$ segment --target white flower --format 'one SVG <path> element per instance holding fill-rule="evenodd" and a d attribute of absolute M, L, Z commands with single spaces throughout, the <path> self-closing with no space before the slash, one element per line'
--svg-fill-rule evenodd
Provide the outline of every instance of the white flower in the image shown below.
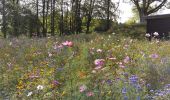
<path fill-rule="evenodd" d="M 12 43 L 12 42 L 10 42 L 9 44 L 11 47 Z"/>
<path fill-rule="evenodd" d="M 149 37 L 152 36 L 148 33 L 144 35 L 147 37 Z"/>
<path fill-rule="evenodd" d="M 153 35 L 155 36 L 159 36 L 158 32 L 154 32 Z"/>
<path fill-rule="evenodd" d="M 113 32 L 112 35 L 113 35 L 117 34 Z"/>
<path fill-rule="evenodd" d="M 42 85 L 38 85 L 37 88 L 37 90 L 42 90 L 44 87 Z"/>
<path fill-rule="evenodd" d="M 96 72 L 96 70 L 93 70 L 92 73 L 95 74 Z"/>
<path fill-rule="evenodd" d="M 33 93 L 34 92 L 29 92 L 27 95 L 27 97 L 31 96 Z"/>
<path fill-rule="evenodd" d="M 97 49 L 97 52 L 102 52 L 102 50 L 101 49 Z"/>
<path fill-rule="evenodd" d="M 48 56 L 51 57 L 52 57 L 52 53 L 48 52 Z"/>

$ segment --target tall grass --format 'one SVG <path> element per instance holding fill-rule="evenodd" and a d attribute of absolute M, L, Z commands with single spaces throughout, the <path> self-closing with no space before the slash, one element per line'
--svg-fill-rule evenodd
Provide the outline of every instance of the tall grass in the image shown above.
<path fill-rule="evenodd" d="M 111 35 L 104 35 L 94 34 L 86 35 L 82 34 L 80 35 L 75 35 L 62 37 L 36 38 L 32 39 L 24 38 L 15 38 L 8 40 L 0 39 L 0 44 L 0 99 L 23 100 L 93 100 L 141 100 L 161 98 L 163 100 L 167 100 L 169 92 L 168 92 L 170 80 L 170 43 L 169 41 L 160 41 L 154 40 L 150 42 L 146 40 L 142 40 L 142 41 L 129 38 L 125 38 L 110 34 Z"/>

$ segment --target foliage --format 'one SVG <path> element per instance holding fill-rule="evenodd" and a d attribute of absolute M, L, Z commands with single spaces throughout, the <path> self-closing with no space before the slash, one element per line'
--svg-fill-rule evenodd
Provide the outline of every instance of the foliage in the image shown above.
<path fill-rule="evenodd" d="M 122 38 L 114 34 L 106 35 L 92 34 L 88 35 L 84 34 L 74 35 L 62 37 L 57 37 L 39 38 L 29 39 L 24 37 L 20 38 L 13 38 L 9 40 L 0 39 L 0 53 L 0 99 L 10 99 L 15 100 L 19 99 L 46 100 L 71 100 L 69 99 L 78 100 L 120 100 L 124 99 L 135 100 L 144 100 L 157 97 L 167 100 L 168 94 L 167 90 L 169 89 L 168 85 L 170 76 L 169 70 L 170 50 L 169 41 L 163 41 L 153 40 L 151 43 L 146 40 L 141 41 L 139 40 L 128 38 Z M 157 92 L 161 90 L 166 92 Z"/>
<path fill-rule="evenodd" d="M 107 20 L 108 21 L 104 23 L 107 27 L 107 31 L 110 27 L 110 21 L 114 19 L 114 20 L 118 18 L 118 2 L 109 0 L 41 0 L 8 0 L 1 0 L 0 4 L 2 5 L 3 10 L 0 10 L 0 14 L 2 14 L 2 25 L 1 30 L 3 33 L 5 38 L 12 36 L 13 37 L 18 36 L 23 34 L 27 36 L 33 37 L 31 36 L 45 37 L 51 34 L 52 36 L 57 35 L 61 35 L 79 33 L 86 31 L 86 33 L 92 32 L 95 26 L 91 26 L 91 21 L 99 18 L 105 21 Z"/>
<path fill-rule="evenodd" d="M 146 25 L 144 24 L 140 24 L 132 23 L 134 24 L 130 23 L 131 24 L 128 23 L 126 24 L 113 24 L 113 30 L 112 31 L 118 34 L 126 37 L 130 37 L 134 39 L 143 39 L 143 38 L 145 35 L 146 29 Z"/>

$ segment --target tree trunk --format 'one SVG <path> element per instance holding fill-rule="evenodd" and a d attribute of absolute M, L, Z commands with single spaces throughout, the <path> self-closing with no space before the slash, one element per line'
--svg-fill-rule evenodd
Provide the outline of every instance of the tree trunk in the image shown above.
<path fill-rule="evenodd" d="M 90 0 L 90 6 L 88 10 L 87 18 L 86 29 L 86 33 L 89 33 L 89 30 L 92 18 L 93 9 L 95 0 Z"/>
<path fill-rule="evenodd" d="M 43 0 L 43 9 L 42 14 L 43 12 L 43 37 L 46 37 L 46 33 L 45 24 L 45 0 Z"/>
<path fill-rule="evenodd" d="M 59 26 L 60 32 L 60 36 L 63 35 L 64 31 L 64 23 L 63 25 L 64 21 L 63 23 L 64 19 L 63 21 L 64 17 L 63 19 L 64 15 L 63 8 L 63 0 L 61 2 L 61 15 L 59 24 L 60 28 Z"/>
<path fill-rule="evenodd" d="M 86 33 L 89 33 L 90 24 L 91 22 L 91 17 L 92 16 L 88 15 L 88 19 L 86 25 L 86 30 L 87 28 Z"/>
<path fill-rule="evenodd" d="M 107 3 L 107 31 L 110 27 L 110 0 L 108 0 Z"/>
<path fill-rule="evenodd" d="M 140 19 L 140 23 L 146 23 L 146 21 L 144 17 L 148 15 L 146 14 L 142 11 L 140 11 L 139 14 Z"/>
<path fill-rule="evenodd" d="M 76 22 L 76 32 L 77 34 L 81 32 L 82 28 L 81 30 L 81 24 L 82 24 L 80 15 L 81 5 L 81 0 L 76 0 L 76 4 L 75 7 L 76 5 L 76 10 L 75 15 L 76 13 L 75 19 L 76 17 L 75 22 L 76 20 L 75 24 Z"/>
<path fill-rule="evenodd" d="M 55 30 L 55 26 L 54 28 L 55 24 L 55 19 L 54 21 L 55 15 L 55 0 L 53 0 L 53 7 L 52 20 L 53 18 L 52 27 L 52 36 L 56 35 L 54 34 Z"/>
<path fill-rule="evenodd" d="M 5 0 L 3 0 L 2 3 L 3 9 L 2 7 L 3 12 L 3 16 L 2 17 L 3 21 L 2 26 L 2 31 L 4 35 L 4 38 L 6 38 L 6 25 L 7 27 L 6 22 L 6 18 L 5 5 Z"/>
<path fill-rule="evenodd" d="M 13 20 L 14 34 L 14 36 L 17 36 L 18 38 L 19 34 L 19 19 L 18 18 L 19 16 L 18 11 L 19 13 L 18 9 L 19 11 L 17 2 L 15 3 L 14 1 L 14 10 L 13 14 L 14 12 Z"/>
<path fill-rule="evenodd" d="M 39 4 L 38 0 L 36 2 L 36 11 L 37 9 L 36 14 L 36 18 L 37 16 L 36 20 L 36 24 L 37 32 L 37 36 L 40 36 L 39 29 Z"/>
<path fill-rule="evenodd" d="M 51 29 L 51 36 L 53 32 L 52 25 L 53 27 L 53 13 L 52 15 L 53 11 L 53 0 L 51 0 L 51 12 L 50 10 L 51 14 L 51 20 L 50 25 L 51 23 L 50 31 Z"/>
<path fill-rule="evenodd" d="M 49 7 L 49 2 L 51 1 L 48 0 L 47 2 L 46 15 L 46 28 L 48 32 L 48 19 Z"/>

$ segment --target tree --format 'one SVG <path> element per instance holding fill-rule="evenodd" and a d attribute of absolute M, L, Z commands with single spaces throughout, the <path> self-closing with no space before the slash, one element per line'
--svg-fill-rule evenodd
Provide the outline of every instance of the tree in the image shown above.
<path fill-rule="evenodd" d="M 107 0 L 106 3 L 107 1 L 107 31 L 110 27 L 110 4 L 111 0 Z"/>
<path fill-rule="evenodd" d="M 39 29 L 39 2 L 40 1 L 36 0 L 36 24 L 37 32 L 37 36 L 40 36 Z"/>
<path fill-rule="evenodd" d="M 73 0 L 73 2 L 74 10 L 73 8 L 74 13 L 74 17 L 75 31 L 76 33 L 80 33 L 82 31 L 81 27 L 82 23 L 81 16 L 81 0 Z"/>
<path fill-rule="evenodd" d="M 117 17 L 117 12 L 120 10 L 118 9 L 120 1 L 116 2 L 112 0 L 96 0 L 95 7 L 94 5 L 94 10 L 93 12 L 94 18 L 103 20 L 104 22 L 104 23 L 102 30 L 104 31 L 106 31 L 110 28 L 111 22 L 113 20 L 117 21 L 116 20 L 118 16 Z"/>
<path fill-rule="evenodd" d="M 4 35 L 4 38 L 6 38 L 6 30 L 7 32 L 6 28 L 7 30 L 6 25 L 7 27 L 6 18 L 6 13 L 5 8 L 6 10 L 5 4 L 5 0 L 2 0 L 2 7 L 3 5 L 2 10 L 2 31 Z"/>
<path fill-rule="evenodd" d="M 94 6 L 96 0 L 89 0 L 91 1 L 88 0 L 86 1 L 85 2 L 83 10 L 86 14 L 87 21 L 86 24 L 86 33 L 89 33 L 90 24 L 92 19 L 92 17 Z"/>
<path fill-rule="evenodd" d="M 144 16 L 146 16 L 156 12 L 162 8 L 167 2 L 167 0 L 131 0 L 132 2 L 136 7 L 138 11 L 140 19 L 140 23 L 144 23 L 145 21 Z M 159 5 L 158 3 L 159 1 Z"/>
<path fill-rule="evenodd" d="M 15 36 L 19 36 L 19 27 L 18 29 L 19 25 L 19 11 L 20 9 L 19 0 L 13 0 L 12 3 L 13 3 L 12 8 L 13 8 L 12 12 L 13 16 L 13 23 L 12 24 L 13 28 L 14 32 L 13 30 Z"/>
<path fill-rule="evenodd" d="M 55 16 L 55 5 L 56 1 L 55 0 L 51 0 L 51 35 L 54 36 L 55 34 L 54 35 L 55 29 L 54 25 L 55 27 L 55 25 L 54 21 L 55 22 L 54 20 Z"/>
<path fill-rule="evenodd" d="M 45 38 L 47 34 L 45 33 L 47 32 L 45 28 L 45 4 L 46 4 L 45 0 L 42 0 L 43 5 L 42 3 L 43 7 L 42 6 L 43 11 L 42 9 L 43 19 L 43 35 Z"/>

